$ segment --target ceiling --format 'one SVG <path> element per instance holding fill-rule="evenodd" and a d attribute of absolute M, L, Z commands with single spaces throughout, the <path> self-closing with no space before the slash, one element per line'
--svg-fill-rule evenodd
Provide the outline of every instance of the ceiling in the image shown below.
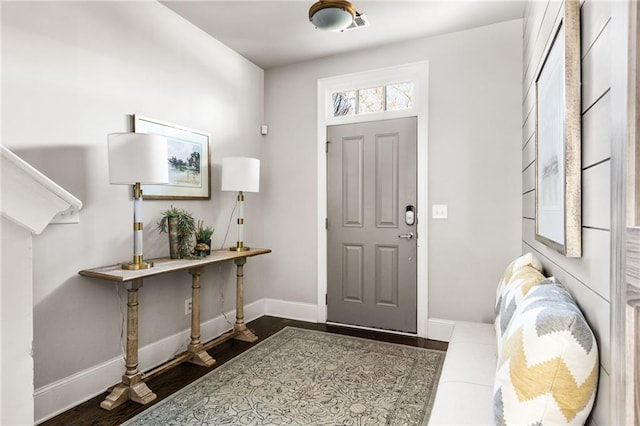
<path fill-rule="evenodd" d="M 163 4 L 229 47 L 264 69 L 405 40 L 448 33 L 520 18 L 524 12 L 524 0 L 433 0 L 395 1 L 351 0 L 359 12 L 365 14 L 370 23 L 368 27 L 342 32 L 325 32 L 315 29 L 308 20 L 308 10 L 315 0 L 296 0 L 280 1 L 258 0 L 249 1 L 245 0 L 226 1 L 214 0 L 160 0 Z"/>

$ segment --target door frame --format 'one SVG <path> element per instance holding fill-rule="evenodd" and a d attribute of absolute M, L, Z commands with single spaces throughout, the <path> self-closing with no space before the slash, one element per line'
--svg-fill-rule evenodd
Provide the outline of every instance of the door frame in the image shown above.
<path fill-rule="evenodd" d="M 428 61 L 423 61 L 403 65 L 319 79 L 317 87 L 317 212 L 317 322 L 324 324 L 327 320 L 327 308 L 326 304 L 327 284 L 327 232 L 325 225 L 327 214 L 327 162 L 326 151 L 327 127 L 331 125 L 356 123 L 398 118 L 417 117 L 417 231 L 418 235 L 417 246 L 417 336 L 427 338 L 428 330 L 428 193 Z M 331 103 L 331 95 L 337 91 L 374 87 L 380 85 L 404 82 L 409 80 L 414 81 L 414 106 L 410 109 L 344 117 L 334 117 L 330 116 L 328 107 Z"/>

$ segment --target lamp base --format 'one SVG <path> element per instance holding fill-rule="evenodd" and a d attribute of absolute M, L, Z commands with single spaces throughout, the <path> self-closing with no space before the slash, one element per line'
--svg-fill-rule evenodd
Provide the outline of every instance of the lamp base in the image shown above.
<path fill-rule="evenodd" d="M 237 245 L 234 247 L 230 247 L 229 250 L 234 251 L 240 251 L 238 252 L 244 251 L 248 251 L 251 249 L 248 247 L 244 246 L 244 245 L 243 241 L 237 241 Z"/>
<path fill-rule="evenodd" d="M 121 268 L 124 270 L 135 270 L 148 269 L 154 266 L 153 262 L 143 262 L 141 263 L 127 263 L 121 264 Z"/>

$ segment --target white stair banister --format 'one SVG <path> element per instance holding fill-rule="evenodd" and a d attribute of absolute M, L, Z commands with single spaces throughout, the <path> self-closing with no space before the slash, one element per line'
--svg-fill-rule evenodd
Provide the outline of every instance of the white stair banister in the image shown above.
<path fill-rule="evenodd" d="M 66 223 L 73 222 L 77 223 L 80 210 L 82 206 L 81 201 L 5 147 L 0 144 L 0 152 L 1 162 L 0 167 L 2 187 L 0 194 L 0 212 L 3 216 L 17 224 L 26 228 L 35 234 L 40 234 L 49 223 L 55 222 Z"/>

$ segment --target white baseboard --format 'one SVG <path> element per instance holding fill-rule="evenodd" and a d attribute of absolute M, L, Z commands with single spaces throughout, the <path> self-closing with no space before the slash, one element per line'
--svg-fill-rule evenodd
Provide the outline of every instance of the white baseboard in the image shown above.
<path fill-rule="evenodd" d="M 264 299 L 265 305 L 265 315 L 316 323 L 317 321 L 317 305 L 315 304 L 285 301 L 276 299 Z"/>
<path fill-rule="evenodd" d="M 452 333 L 455 326 L 455 321 L 448 320 L 435 318 L 429 318 L 428 323 L 428 338 L 434 340 L 449 342 L 451 338 Z"/>
<path fill-rule="evenodd" d="M 34 394 L 36 424 L 41 423 L 73 407 L 104 392 L 110 386 L 119 382 L 125 368 L 123 358 L 117 357 L 100 364 L 37 389 Z M 139 370 L 147 371 L 163 363 L 182 351 L 186 350 L 191 331 L 187 329 L 139 349 Z M 214 318 L 201 324 L 201 340 L 205 342 L 211 340 L 232 328 L 235 321 L 235 310 L 225 313 L 231 325 L 227 321 L 223 315 Z M 265 314 L 265 299 L 245 305 L 244 313 L 246 323 Z"/>

